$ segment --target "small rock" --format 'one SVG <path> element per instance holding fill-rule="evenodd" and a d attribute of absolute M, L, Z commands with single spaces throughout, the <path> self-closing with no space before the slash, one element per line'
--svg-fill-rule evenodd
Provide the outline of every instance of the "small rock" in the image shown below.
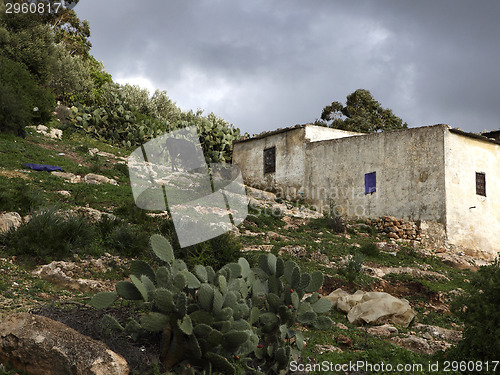
<path fill-rule="evenodd" d="M 343 353 L 342 349 L 339 348 L 332 345 L 316 345 L 315 350 L 320 354 L 322 354 L 326 352 L 332 352 Z"/>
<path fill-rule="evenodd" d="M 340 329 L 347 330 L 348 330 L 348 327 L 342 323 L 334 323 L 334 327 L 335 326 Z"/>
<path fill-rule="evenodd" d="M 394 337 L 390 340 L 397 345 L 409 350 L 415 351 L 420 353 L 431 354 L 433 351 L 429 343 L 426 339 L 414 335 L 410 335 L 407 337 Z"/>
<path fill-rule="evenodd" d="M 7 212 L 9 213 L 0 214 L 0 233 L 5 232 L 11 229 L 12 228 L 17 229 L 20 225 L 21 227 L 22 221 L 21 216 L 16 212 Z"/>
<path fill-rule="evenodd" d="M 64 190 L 60 190 L 62 191 L 57 191 L 57 193 L 63 196 L 67 197 L 71 197 L 71 192 Z"/>
<path fill-rule="evenodd" d="M 384 324 L 385 325 L 371 327 L 367 328 L 367 332 L 372 335 L 380 337 L 388 337 L 392 335 L 397 335 L 398 333 L 398 329 L 390 325 L 386 324 Z"/>
<path fill-rule="evenodd" d="M 63 172 L 53 171 L 55 172 L 51 172 L 51 174 L 63 178 L 71 183 L 78 183 L 82 181 L 81 176 L 76 175 L 72 173 Z"/>
<path fill-rule="evenodd" d="M 424 331 L 425 332 L 423 337 L 429 338 L 430 339 L 434 339 L 443 340 L 448 342 L 455 343 L 459 342 L 462 338 L 462 332 L 456 330 L 448 329 L 437 326 L 428 325 L 420 324 L 416 324 L 415 327 L 416 330 Z"/>
<path fill-rule="evenodd" d="M 351 347 L 353 346 L 353 342 L 352 338 L 340 334 L 336 336 L 334 336 L 335 341 L 339 344 L 349 347 Z"/>
<path fill-rule="evenodd" d="M 93 293 L 107 289 L 101 282 L 88 279 L 74 279 L 69 275 L 74 275 L 71 271 L 75 266 L 73 262 L 54 261 L 49 264 L 41 266 L 34 270 L 32 274 L 39 276 L 39 277 L 60 287 L 87 292 L 93 292 Z"/>
<path fill-rule="evenodd" d="M 91 173 L 89 173 L 84 177 L 84 181 L 89 184 L 99 184 L 108 183 L 114 185 L 118 185 L 118 183 L 113 179 L 108 178 L 104 176 Z"/>
<path fill-rule="evenodd" d="M 350 323 L 356 324 L 363 323 L 373 324 L 390 323 L 404 326 L 408 326 L 416 315 L 406 299 L 399 299 L 385 292 L 364 292 L 360 290 L 351 295 L 339 288 L 326 296 L 332 303 L 333 307 L 347 313 L 347 317 Z"/>
<path fill-rule="evenodd" d="M 59 129 L 52 128 L 49 130 L 48 126 L 43 125 L 40 125 L 36 126 L 26 126 L 26 128 L 30 128 L 35 130 L 36 132 L 53 139 L 62 139 L 63 131 Z"/>

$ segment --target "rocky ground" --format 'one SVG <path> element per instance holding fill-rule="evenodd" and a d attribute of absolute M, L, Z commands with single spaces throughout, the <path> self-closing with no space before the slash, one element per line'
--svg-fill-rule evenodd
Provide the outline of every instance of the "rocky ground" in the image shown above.
<path fill-rule="evenodd" d="M 418 225 L 388 217 L 372 220 L 341 220 L 342 230 L 332 225 L 320 214 L 300 204 L 280 200 L 273 194 L 248 187 L 250 213 L 244 223 L 232 231 L 242 245 L 242 254 L 252 260 L 261 252 L 272 252 L 294 260 L 307 269 L 321 269 L 325 275 L 325 281 L 320 293 L 326 297 L 338 294 L 340 289 L 347 295 L 353 295 L 356 291 L 386 293 L 407 306 L 404 314 L 411 319 L 402 323 L 397 312 L 389 310 L 369 324 L 349 320 L 350 309 L 338 309 L 332 312 L 335 325 L 331 332 L 321 333 L 311 331 L 304 354 L 312 362 L 326 359 L 347 360 L 359 352 L 373 353 L 373 345 L 392 345 L 424 357 L 445 350 L 461 339 L 462 324 L 450 313 L 450 301 L 463 292 L 471 272 L 488 262 L 459 253 L 450 253 L 440 249 L 428 249 L 421 246 Z M 132 345 L 107 339 L 98 332 L 98 323 L 102 314 L 88 306 L 89 298 L 98 291 L 112 290 L 116 282 L 126 277 L 129 259 L 107 253 L 100 257 L 76 256 L 72 259 L 35 266 L 19 262 L 17 257 L 0 257 L 0 341 L 13 314 L 27 312 L 43 315 L 62 322 L 82 333 L 107 342 L 108 346 L 126 357 L 131 369 L 138 370 L 141 363 L 153 363 L 158 351 L 158 342 L 153 340 Z M 54 192 L 64 197 L 72 194 L 64 188 L 64 184 L 124 184 L 120 180 L 88 173 L 84 174 L 54 172 L 64 183 Z M 4 213 L 0 217 L 0 232 L 18 226 L 30 219 L 14 212 Z M 74 205 L 70 210 L 84 214 L 97 222 L 109 210 Z M 30 171 L 0 166 L 0 176 L 7 178 L 31 179 Z M 116 165 L 124 159 L 92 147 L 88 152 L 94 157 L 102 157 Z M 75 162 L 85 163 L 85 157 L 62 146 L 58 149 L 51 143 L 48 147 L 66 154 Z M 27 318 L 23 315 L 17 315 L 16 320 Z M 385 360 L 388 353 L 379 354 Z M 117 317 L 124 312 L 116 310 Z M 356 258 L 361 252 L 363 260 Z"/>

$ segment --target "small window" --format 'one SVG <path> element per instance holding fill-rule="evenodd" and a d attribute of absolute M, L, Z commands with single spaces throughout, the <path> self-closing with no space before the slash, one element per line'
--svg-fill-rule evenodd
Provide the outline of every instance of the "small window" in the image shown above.
<path fill-rule="evenodd" d="M 275 146 L 270 148 L 264 150 L 264 174 L 271 173 L 275 172 L 276 168 L 276 150 Z"/>
<path fill-rule="evenodd" d="M 476 172 L 476 193 L 477 195 L 486 196 L 486 178 L 485 173 L 481 172 Z"/>
<path fill-rule="evenodd" d="M 365 195 L 367 194 L 371 194 L 375 192 L 376 192 L 376 172 L 373 172 L 365 174 Z"/>

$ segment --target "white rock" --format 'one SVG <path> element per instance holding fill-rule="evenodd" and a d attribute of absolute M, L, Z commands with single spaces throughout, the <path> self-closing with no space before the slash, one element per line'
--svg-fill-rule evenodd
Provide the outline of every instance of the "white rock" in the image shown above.
<path fill-rule="evenodd" d="M 118 183 L 113 179 L 108 178 L 104 176 L 91 173 L 89 173 L 84 177 L 84 181 L 89 184 L 99 184 L 108 183 L 114 185 L 118 185 Z"/>
<path fill-rule="evenodd" d="M 63 131 L 59 129 L 52 128 L 49 130 L 48 126 L 43 125 L 40 125 L 36 126 L 28 126 L 25 128 L 31 128 L 35 130 L 36 132 L 53 139 L 62 139 Z"/>
<path fill-rule="evenodd" d="M 325 297 L 331 300 L 333 306 L 342 311 L 348 313 L 347 317 L 350 322 L 354 324 L 366 323 L 371 324 L 376 324 L 389 323 L 404 326 L 408 326 L 416 314 L 410 306 L 408 301 L 404 299 L 399 299 L 384 292 L 364 292 L 359 290 L 352 295 L 340 289 L 337 289 L 329 295 Z"/>
<path fill-rule="evenodd" d="M 8 212 L 10 213 L 6 213 L 0 214 L 0 233 L 8 231 L 11 227 L 17 229 L 22 223 L 22 219 L 20 215 L 16 212 Z"/>

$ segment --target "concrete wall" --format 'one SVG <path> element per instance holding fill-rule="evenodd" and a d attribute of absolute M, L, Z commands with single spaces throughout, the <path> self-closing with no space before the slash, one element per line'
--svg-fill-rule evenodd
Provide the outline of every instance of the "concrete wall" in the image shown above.
<path fill-rule="evenodd" d="M 294 128 L 273 132 L 269 135 L 235 143 L 233 149 L 233 159 L 232 163 L 238 165 L 241 170 L 246 185 L 275 191 L 281 196 L 291 199 L 297 199 L 302 197 L 301 193 L 304 189 L 304 160 L 306 143 L 365 134 L 311 125 L 307 125 Z M 264 174 L 263 167 L 264 163 L 263 156 L 263 150 L 274 146 L 276 147 L 276 172 Z"/>
<path fill-rule="evenodd" d="M 303 127 L 297 128 L 273 134 L 266 137 L 258 138 L 242 142 L 238 142 L 233 145 L 233 158 L 232 163 L 237 165 L 241 170 L 246 185 L 267 190 L 272 190 L 280 192 L 282 188 L 287 191 L 282 195 L 292 197 L 303 188 L 304 178 L 305 132 Z M 264 167 L 263 150 L 274 146 L 276 149 L 276 172 L 264 174 Z"/>
<path fill-rule="evenodd" d="M 444 133 L 448 128 L 444 125 L 417 128 L 309 143 L 306 146 L 305 170 L 306 176 L 305 196 L 319 208 L 327 208 L 329 197 L 340 211 L 348 216 L 375 217 L 389 215 L 410 220 L 427 220 L 444 223 L 445 219 L 444 148 Z M 377 175 L 377 192 L 364 195 L 364 175 L 375 171 Z"/>
<path fill-rule="evenodd" d="M 484 257 L 493 258 L 500 249 L 500 145 L 458 134 L 447 132 L 445 138 L 446 162 L 446 201 L 447 211 L 446 218 L 448 243 L 453 247 L 464 250 L 472 255 L 476 254 Z M 484 172 L 486 176 L 486 197 L 476 194 L 475 172 Z"/>

